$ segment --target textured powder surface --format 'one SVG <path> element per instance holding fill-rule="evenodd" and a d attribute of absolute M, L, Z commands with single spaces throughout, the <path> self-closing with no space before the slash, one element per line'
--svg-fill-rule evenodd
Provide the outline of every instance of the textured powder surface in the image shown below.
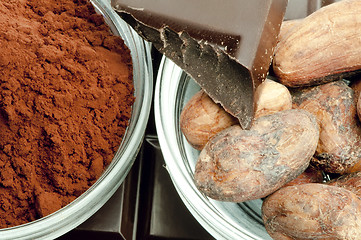
<path fill-rule="evenodd" d="M 0 229 L 21 224 L 43 217 L 65 206 L 89 188 L 99 177 L 111 161 L 124 135 L 131 113 L 131 107 L 134 101 L 131 57 L 128 49 L 121 38 L 113 36 L 104 22 L 103 17 L 95 13 L 93 6 L 85 0 L 0 0 Z"/>

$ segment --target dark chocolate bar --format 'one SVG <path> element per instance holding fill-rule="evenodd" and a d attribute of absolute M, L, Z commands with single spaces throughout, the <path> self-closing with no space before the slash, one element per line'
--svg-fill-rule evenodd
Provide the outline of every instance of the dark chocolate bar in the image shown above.
<path fill-rule="evenodd" d="M 135 29 L 144 39 L 153 43 L 154 47 L 177 64 L 199 84 L 215 102 L 220 103 L 224 109 L 239 119 L 241 126 L 245 129 L 250 128 L 254 113 L 254 103 L 253 99 L 255 88 L 266 78 L 272 58 L 278 35 L 288 1 L 284 0 L 112 0 L 111 5 L 125 21 Z"/>

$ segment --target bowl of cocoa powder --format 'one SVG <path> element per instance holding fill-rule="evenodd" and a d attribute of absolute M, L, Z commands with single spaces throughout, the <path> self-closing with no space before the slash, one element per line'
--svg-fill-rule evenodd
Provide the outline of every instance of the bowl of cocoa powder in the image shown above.
<path fill-rule="evenodd" d="M 67 232 L 83 222 L 99 209 L 112 195 L 124 180 L 132 165 L 140 147 L 148 120 L 152 96 L 152 66 L 149 47 L 128 25 L 123 22 L 111 8 L 108 0 L 21 0 L 17 1 L 3 0 L 0 4 L 0 89 L 0 239 L 53 239 Z"/>

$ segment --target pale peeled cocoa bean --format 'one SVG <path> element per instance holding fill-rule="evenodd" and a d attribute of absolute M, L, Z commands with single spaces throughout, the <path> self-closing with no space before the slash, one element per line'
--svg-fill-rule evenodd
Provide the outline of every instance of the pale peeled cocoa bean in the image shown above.
<path fill-rule="evenodd" d="M 361 131 L 360 124 L 357 118 L 355 102 L 354 101 L 353 91 L 343 80 L 312 87 L 301 89 L 296 89 L 292 91 L 294 108 L 307 110 L 315 116 L 320 126 L 320 138 L 315 155 L 315 159 L 314 163 L 327 172 L 341 174 L 361 170 L 360 162 L 361 158 Z"/>
<path fill-rule="evenodd" d="M 196 164 L 194 176 L 195 183 L 199 190 L 211 198 L 222 201 L 239 202 L 265 197 L 278 189 L 288 182 L 294 179 L 306 169 L 309 163 L 310 159 L 314 153 L 318 142 L 319 130 L 315 118 L 309 113 L 305 111 L 292 109 L 261 117 L 255 120 L 254 124 L 250 130 L 243 130 L 237 125 L 232 126 L 215 135 L 206 145 L 200 154 Z"/>
<path fill-rule="evenodd" d="M 292 108 L 292 98 L 288 88 L 281 84 L 270 79 L 266 79 L 265 81 L 258 86 L 255 92 L 254 98 L 255 104 L 255 118 L 258 118 L 262 116 L 272 114 L 280 111 L 287 110 Z"/>
<path fill-rule="evenodd" d="M 181 130 L 185 137 L 192 147 L 196 149 L 201 150 L 208 141 L 212 137 L 217 133 L 223 130 L 228 127 L 238 123 L 237 119 L 232 116 L 223 109 L 220 105 L 215 103 L 202 89 L 192 97 L 187 103 L 183 109 L 181 113 L 180 120 L 180 126 Z"/>
<path fill-rule="evenodd" d="M 317 183 L 311 183 L 294 186 L 284 187 L 265 199 L 262 206 L 262 216 L 266 230 L 274 240 L 313 240 L 317 239 L 332 240 L 357 240 L 361 239 L 361 200 L 352 192 L 346 189 Z"/>
<path fill-rule="evenodd" d="M 357 0 L 345 0 L 325 6 L 298 22 L 297 27 L 291 28 L 286 37 L 282 37 L 276 48 L 273 63 L 273 70 L 280 82 L 289 87 L 309 86 L 324 83 L 352 75 L 361 70 L 361 1 Z"/>

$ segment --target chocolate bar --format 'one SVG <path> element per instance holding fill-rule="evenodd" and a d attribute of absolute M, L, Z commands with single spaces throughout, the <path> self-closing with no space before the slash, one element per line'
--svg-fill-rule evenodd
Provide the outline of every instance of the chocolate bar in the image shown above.
<path fill-rule="evenodd" d="M 152 42 L 153 46 L 174 62 L 193 78 L 207 93 L 215 102 L 221 104 L 224 109 L 239 119 L 240 125 L 245 129 L 249 129 L 253 120 L 254 110 L 254 103 L 253 98 L 255 89 L 267 76 L 277 39 L 288 1 L 284 0 L 180 0 L 112 0 L 111 4 L 118 14 L 146 40 Z"/>

